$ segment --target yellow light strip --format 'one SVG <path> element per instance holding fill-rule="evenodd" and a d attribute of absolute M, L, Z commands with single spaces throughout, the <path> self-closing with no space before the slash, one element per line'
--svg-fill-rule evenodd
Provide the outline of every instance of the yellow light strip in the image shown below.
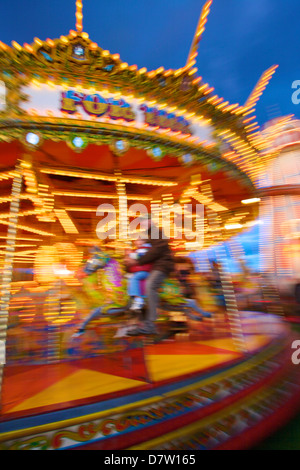
<path fill-rule="evenodd" d="M 35 229 L 34 228 L 23 225 L 17 224 L 10 224 L 9 222 L 2 220 L 0 220 L 0 224 L 7 225 L 13 225 L 13 226 L 23 230 L 38 234 L 38 235 L 47 236 L 55 236 L 55 234 L 41 230 Z"/>
<path fill-rule="evenodd" d="M 229 210 L 228 209 L 228 208 L 218 203 L 212 198 L 211 198 L 206 195 L 199 192 L 197 188 L 193 187 L 191 187 L 186 191 L 184 192 L 184 196 L 192 197 L 193 198 L 202 204 L 208 206 L 212 210 L 216 212 L 220 212 Z"/>
<path fill-rule="evenodd" d="M 83 28 L 82 21 L 83 17 L 82 10 L 83 5 L 82 4 L 82 0 L 76 0 L 76 28 L 78 32 L 82 32 Z"/>
<path fill-rule="evenodd" d="M 68 212 L 79 212 L 96 213 L 97 209 L 97 206 L 85 206 L 87 207 L 79 206 L 65 206 L 65 210 Z M 110 213 L 118 213 L 119 211 L 120 210 L 116 208 L 112 209 L 107 208 L 105 211 L 105 212 Z"/>
<path fill-rule="evenodd" d="M 264 90 L 270 81 L 273 75 L 278 67 L 278 65 L 274 65 L 263 73 L 255 87 L 244 106 L 245 108 L 249 109 L 254 108 L 259 100 L 261 95 L 262 95 Z"/>
<path fill-rule="evenodd" d="M 97 209 L 97 207 L 95 206 L 86 207 L 78 206 L 65 206 L 64 210 L 65 209 L 68 212 L 81 212 L 92 213 L 96 213 Z M 114 213 L 118 214 L 120 209 L 114 208 L 111 209 L 107 208 L 106 209 L 104 212 L 110 213 Z M 136 217 L 136 213 L 134 212 L 128 211 L 128 216 Z"/>
<path fill-rule="evenodd" d="M 6 196 L 8 197 L 0 197 L 0 203 L 4 203 L 9 202 L 12 200 L 11 196 Z"/>
<path fill-rule="evenodd" d="M 24 255 L 24 257 L 28 255 L 33 256 L 35 256 L 32 254 L 35 254 L 38 250 L 36 249 L 34 250 L 25 250 L 17 252 L 14 252 L 12 256 L 16 257 L 17 256 L 23 257 Z M 5 254 L 5 251 L 0 251 L 0 254 Z"/>
<path fill-rule="evenodd" d="M 6 171 L 8 172 L 4 172 L 0 173 L 0 181 L 3 180 L 5 180 L 13 178 L 16 174 L 16 172 L 14 171 Z"/>
<path fill-rule="evenodd" d="M 23 247 L 21 248 L 26 247 L 34 247 L 37 245 L 35 244 L 15 244 L 15 247 L 19 248 Z M 0 248 L 5 248 L 6 246 L 6 244 L 1 245 L 0 243 Z"/>
<path fill-rule="evenodd" d="M 52 192 L 53 195 L 71 197 L 80 197 L 106 199 L 118 199 L 118 197 L 116 194 L 102 193 L 94 193 L 80 192 L 64 191 L 60 191 L 56 190 Z M 138 194 L 136 195 L 127 195 L 127 199 L 134 200 L 142 200 L 147 201 L 153 199 L 149 196 L 143 196 Z"/>
<path fill-rule="evenodd" d="M 70 234 L 74 234 L 74 233 L 78 234 L 79 233 L 75 225 L 67 213 L 64 209 L 55 209 L 54 211 L 60 222 L 62 226 L 66 233 Z"/>
<path fill-rule="evenodd" d="M 201 39 L 205 30 L 205 25 L 207 21 L 207 17 L 209 14 L 211 5 L 213 0 L 208 0 L 205 4 L 201 12 L 199 20 L 197 26 L 196 30 L 187 60 L 186 65 L 187 68 L 191 68 L 195 63 L 195 60 L 198 54 L 198 47 Z"/>
<path fill-rule="evenodd" d="M 252 204 L 260 202 L 262 200 L 259 198 L 252 198 L 248 199 L 245 199 L 241 201 L 242 203 L 247 205 L 248 204 Z"/>
<path fill-rule="evenodd" d="M 19 241 L 35 241 L 40 242 L 44 240 L 35 238 L 20 237 L 16 237 L 15 239 Z M 6 241 L 7 237 L 8 236 L 0 236 L 0 239 L 5 239 Z"/>
<path fill-rule="evenodd" d="M 123 175 L 119 178 L 114 175 L 108 175 L 97 173 L 91 173 L 80 171 L 74 171 L 64 170 L 49 168 L 41 168 L 41 173 L 56 175 L 82 178 L 99 180 L 110 181 L 114 182 L 119 181 L 125 183 L 132 183 L 159 186 L 175 186 L 178 184 L 171 181 L 159 180 L 155 179 L 151 180 L 146 178 L 127 176 Z"/>
<path fill-rule="evenodd" d="M 34 215 L 38 213 L 36 210 L 32 210 L 28 211 L 20 212 L 18 215 L 18 217 L 22 217 L 30 215 Z M 0 219 L 7 219 L 11 216 L 10 215 L 9 213 L 3 213 L 1 214 L 0 215 Z"/>

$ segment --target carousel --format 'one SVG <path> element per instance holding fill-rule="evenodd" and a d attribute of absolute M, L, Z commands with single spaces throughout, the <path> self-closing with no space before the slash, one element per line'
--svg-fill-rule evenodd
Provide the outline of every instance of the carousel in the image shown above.
<path fill-rule="evenodd" d="M 239 292 L 250 283 L 250 273 L 237 285 L 231 274 L 224 242 L 258 223 L 261 195 L 261 179 L 274 155 L 266 152 L 266 139 L 255 121 L 256 104 L 275 71 L 276 65 L 264 72 L 245 105 L 231 104 L 215 94 L 214 89 L 197 74 L 196 57 L 212 2 L 207 0 L 202 10 L 186 63 L 182 68 L 174 70 L 157 69 L 151 71 L 123 62 L 119 56 L 101 48 L 83 31 L 82 1 L 76 0 L 76 29 L 57 39 L 35 40 L 32 44 L 0 44 L 0 227 L 1 298 L 0 329 L 1 372 L 0 381 L 0 448 L 4 450 L 111 449 L 191 450 L 200 449 L 241 449 L 250 447 L 289 419 L 299 405 L 299 372 L 291 360 L 293 335 L 281 312 L 273 310 L 265 313 L 250 311 Z M 177 271 L 188 271 L 187 285 L 193 285 L 193 295 L 187 298 L 176 275 L 166 280 L 161 290 L 156 337 L 131 337 L 126 334 L 128 325 L 139 321 L 128 308 L 127 275 L 124 259 L 142 225 L 140 216 L 149 212 L 163 229 L 168 228 Z M 204 273 L 201 264 L 192 264 L 190 255 L 216 246 L 218 283 L 213 275 Z M 234 257 L 244 266 L 243 253 L 239 245 L 232 243 Z M 179 231 L 175 221 L 187 213 L 183 230 Z"/>

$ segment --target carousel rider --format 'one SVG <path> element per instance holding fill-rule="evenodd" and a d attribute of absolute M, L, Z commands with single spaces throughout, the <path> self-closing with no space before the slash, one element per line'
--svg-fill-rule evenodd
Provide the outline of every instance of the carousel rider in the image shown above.
<path fill-rule="evenodd" d="M 151 335 L 156 333 L 155 324 L 157 317 L 157 310 L 159 302 L 159 296 L 158 292 L 164 281 L 174 270 L 175 265 L 172 252 L 167 239 L 164 236 L 163 230 L 155 225 L 150 219 L 147 219 L 147 230 L 145 236 L 142 237 L 145 238 L 150 242 L 151 246 L 147 252 L 137 260 L 128 260 L 129 266 L 152 264 L 152 269 L 146 280 L 146 295 L 148 303 L 147 306 L 146 317 L 140 325 L 133 330 L 129 331 L 127 334 L 131 336 L 146 335 Z"/>

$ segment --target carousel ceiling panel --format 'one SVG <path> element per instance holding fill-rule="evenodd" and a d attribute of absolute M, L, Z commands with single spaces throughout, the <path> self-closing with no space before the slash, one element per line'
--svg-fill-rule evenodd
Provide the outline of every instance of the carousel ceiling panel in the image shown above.
<path fill-rule="evenodd" d="M 14 168 L 16 164 L 17 160 L 20 156 L 20 146 L 19 142 L 15 141 L 11 142 L 0 142 L 0 171 L 3 171 L 5 169 Z"/>
<path fill-rule="evenodd" d="M 78 153 L 73 150 L 64 142 L 54 142 L 50 140 L 44 141 L 44 143 L 40 153 L 40 162 L 47 165 L 53 165 L 66 166 L 77 169 L 81 168 L 86 169 L 102 170 L 111 171 L 114 167 L 112 154 L 108 146 L 104 145 L 99 146 L 91 144 L 85 149 Z"/>

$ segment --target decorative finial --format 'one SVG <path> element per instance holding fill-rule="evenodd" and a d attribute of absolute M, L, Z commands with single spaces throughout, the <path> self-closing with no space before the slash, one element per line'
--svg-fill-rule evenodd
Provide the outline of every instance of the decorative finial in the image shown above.
<path fill-rule="evenodd" d="M 189 53 L 188 58 L 186 63 L 186 67 L 191 69 L 196 62 L 196 58 L 198 54 L 198 49 L 199 43 L 201 39 L 205 29 L 205 25 L 207 21 L 207 17 L 209 14 L 211 5 L 213 2 L 213 0 L 208 0 L 205 4 L 201 12 L 196 31 L 193 40 Z"/>
<path fill-rule="evenodd" d="M 83 8 L 82 0 L 76 0 L 76 28 L 78 32 L 82 32 L 83 28 L 82 23 L 83 16 L 82 13 L 82 6 Z"/>
<path fill-rule="evenodd" d="M 248 109 L 255 109 L 256 106 L 259 100 L 270 81 L 273 75 L 278 67 L 278 65 L 274 65 L 264 72 L 250 95 L 245 104 L 244 107 Z"/>

